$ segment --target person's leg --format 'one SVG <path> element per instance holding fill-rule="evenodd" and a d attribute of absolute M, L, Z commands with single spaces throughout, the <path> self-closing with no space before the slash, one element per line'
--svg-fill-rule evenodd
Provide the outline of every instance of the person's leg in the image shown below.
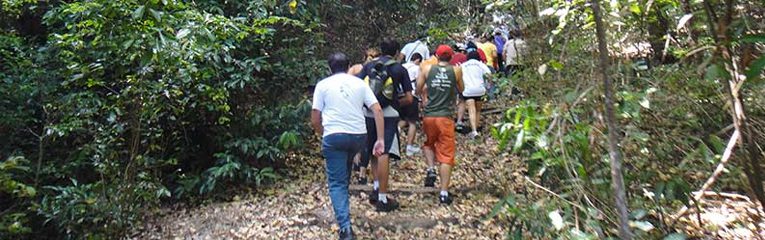
<path fill-rule="evenodd" d="M 426 162 L 428 169 L 434 169 L 435 167 L 435 155 L 434 148 L 431 146 L 424 146 L 423 148 L 423 152 L 425 156 Z"/>
<path fill-rule="evenodd" d="M 423 131 L 426 136 L 426 140 L 422 148 L 425 158 L 428 169 L 435 169 L 435 155 L 434 150 L 436 141 L 438 133 L 436 123 L 434 118 L 426 117 L 423 120 Z"/>
<path fill-rule="evenodd" d="M 422 147 L 427 166 L 425 182 L 424 187 L 434 187 L 436 179 L 435 160 L 435 146 L 439 133 L 437 123 L 438 118 L 425 117 L 423 120 L 423 130 L 426 136 L 426 140 Z"/>
<path fill-rule="evenodd" d="M 450 184 L 451 170 L 455 163 L 455 159 L 454 159 L 456 147 L 456 138 L 454 130 L 454 123 L 449 118 L 442 118 L 439 122 L 439 126 L 440 134 L 436 144 L 436 159 L 440 164 L 439 168 L 440 184 L 440 191 L 439 198 L 442 203 L 451 204 L 451 198 L 448 192 Z"/>
<path fill-rule="evenodd" d="M 402 121 L 406 123 L 407 126 L 405 143 L 406 147 L 406 156 L 413 156 L 421 151 L 420 147 L 415 146 L 414 143 L 416 136 L 416 123 L 419 118 L 418 104 L 419 103 L 415 102 L 410 105 L 404 107 L 400 112 Z"/>
<path fill-rule="evenodd" d="M 350 153 L 346 150 L 349 138 L 347 134 L 333 134 L 324 137 L 322 151 L 325 158 L 326 164 L 325 168 L 328 182 L 329 194 L 337 222 L 341 230 L 348 230 L 351 228 L 350 215 L 350 208 L 348 188 L 350 172 L 349 169 L 351 159 L 349 157 Z"/>
<path fill-rule="evenodd" d="M 389 166 L 391 158 L 400 159 L 398 128 L 397 124 L 400 118 L 396 117 L 385 117 L 385 122 L 384 131 L 385 153 L 378 157 L 376 162 L 376 178 L 379 183 L 378 196 L 378 201 L 376 205 L 378 211 L 391 211 L 398 208 L 398 203 L 387 195 L 389 190 L 390 170 Z"/>
<path fill-rule="evenodd" d="M 467 107 L 470 121 L 470 125 L 473 133 L 477 132 L 477 123 L 476 100 L 471 98 L 472 99 L 467 99 L 465 102 Z"/>
<path fill-rule="evenodd" d="M 378 162 L 376 158 L 372 154 L 373 147 L 375 142 L 374 142 L 377 138 L 377 134 L 374 119 L 368 117 L 366 118 L 367 136 L 366 141 L 364 141 L 366 144 L 361 151 L 362 153 L 362 166 L 368 166 L 370 170 L 372 176 L 373 186 L 373 191 L 368 195 L 370 204 L 373 204 L 377 202 L 379 184 L 377 172 L 377 166 Z"/>
<path fill-rule="evenodd" d="M 460 125 L 463 121 L 465 110 L 465 106 L 464 102 L 466 101 L 460 97 L 458 97 L 457 108 L 457 124 Z"/>
<path fill-rule="evenodd" d="M 367 167 L 369 163 L 369 159 L 367 157 L 366 161 L 362 161 L 363 148 L 362 146 L 353 157 L 354 167 L 354 171 L 357 171 L 358 184 L 362 184 L 363 185 L 367 184 L 368 180 Z"/>
<path fill-rule="evenodd" d="M 378 158 L 370 154 L 369 159 L 369 172 L 371 173 L 374 185 L 374 191 L 377 191 L 379 187 L 379 182 L 377 170 L 378 168 Z"/>
<path fill-rule="evenodd" d="M 439 167 L 440 185 L 440 190 L 443 191 L 448 192 L 449 187 L 450 183 L 451 171 L 452 166 L 448 164 L 444 163 L 441 163 Z"/>
<path fill-rule="evenodd" d="M 475 102 L 476 114 L 476 129 L 480 129 L 481 127 L 481 115 L 482 111 L 483 101 L 479 100 L 476 100 Z"/>
<path fill-rule="evenodd" d="M 409 146 L 413 146 L 416 135 L 416 122 L 412 121 L 409 121 L 408 124 L 409 125 L 408 127 L 406 143 Z"/>
<path fill-rule="evenodd" d="M 373 161 L 373 172 L 375 172 L 375 182 L 379 183 L 378 193 L 383 193 L 383 194 L 387 193 L 388 188 L 389 166 L 389 154 L 383 154 L 376 158 L 376 161 Z"/>

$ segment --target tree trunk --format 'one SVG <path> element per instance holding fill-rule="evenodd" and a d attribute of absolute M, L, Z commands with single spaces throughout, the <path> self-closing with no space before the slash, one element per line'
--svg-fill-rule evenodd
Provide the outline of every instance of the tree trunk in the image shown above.
<path fill-rule="evenodd" d="M 763 186 L 763 175 L 761 167 L 762 155 L 753 136 L 746 113 L 746 109 L 740 89 L 746 79 L 740 78 L 742 69 L 747 65 L 737 65 L 735 54 L 730 47 L 731 37 L 728 30 L 735 13 L 734 7 L 736 0 L 727 0 L 724 18 L 720 20 L 717 29 L 717 52 L 725 65 L 727 71 L 731 74 L 730 79 L 723 83 L 727 93 L 730 103 L 732 116 L 735 129 L 741 133 L 741 139 L 745 153 L 744 159 L 748 160 L 745 164 L 744 169 L 748 179 L 751 189 L 760 203 L 764 211 L 765 209 L 765 190 Z M 741 61 L 745 61 L 746 57 Z"/>
<path fill-rule="evenodd" d="M 592 7 L 596 26 L 601 72 L 604 85 L 605 99 L 605 120 L 608 127 L 608 135 L 610 163 L 612 182 L 612 188 L 614 193 L 615 203 L 619 219 L 619 239 L 629 240 L 633 238 L 629 225 L 626 194 L 622 171 L 622 156 L 618 145 L 619 139 L 614 109 L 614 100 L 612 83 L 608 75 L 609 61 L 608 49 L 607 48 L 605 28 L 599 4 L 599 0 L 592 0 Z"/>

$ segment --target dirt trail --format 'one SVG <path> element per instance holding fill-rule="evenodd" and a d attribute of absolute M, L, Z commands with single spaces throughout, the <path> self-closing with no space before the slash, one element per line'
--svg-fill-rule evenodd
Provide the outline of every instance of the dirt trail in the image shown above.
<path fill-rule="evenodd" d="M 506 229 L 500 224 L 486 217 L 494 206 L 510 189 L 506 183 L 513 178 L 521 179 L 523 168 L 521 162 L 507 154 L 497 155 L 496 143 L 491 139 L 487 124 L 481 137 L 471 140 L 458 133 L 457 164 L 453 177 L 452 192 L 456 198 L 451 206 L 438 205 L 436 189 L 422 187 L 426 165 L 421 155 L 407 157 L 391 165 L 392 185 L 392 194 L 401 204 L 403 208 L 391 213 L 377 213 L 367 201 L 367 193 L 371 186 L 351 185 L 351 212 L 354 229 L 359 239 L 494 239 L 505 237 Z M 287 161 L 289 175 L 274 185 L 264 188 L 256 195 L 243 200 L 213 204 L 199 208 L 182 210 L 160 217 L 148 224 L 146 230 L 134 237 L 142 239 L 307 239 L 331 239 L 336 237 L 336 226 L 328 196 L 323 162 L 316 141 L 312 141 L 308 149 Z M 494 124 L 499 114 L 487 114 L 485 123 Z M 423 135 L 419 132 L 417 143 L 423 143 Z"/>
<path fill-rule="evenodd" d="M 509 101 L 488 103 L 487 108 L 494 109 L 485 114 L 485 129 L 477 140 L 471 140 L 458 133 L 457 156 L 457 166 L 454 171 L 451 193 L 455 196 L 455 202 L 450 206 L 438 205 L 436 189 L 422 187 L 425 170 L 424 158 L 420 155 L 407 157 L 391 165 L 391 194 L 401 203 L 402 209 L 389 213 L 377 213 L 368 202 L 367 194 L 371 189 L 371 185 L 351 185 L 351 211 L 352 223 L 358 239 L 502 239 L 506 238 L 509 222 L 506 217 L 487 219 L 488 214 L 499 200 L 510 193 L 537 199 L 547 194 L 524 181 L 525 163 L 516 157 L 497 151 L 497 143 L 491 138 L 487 129 L 500 118 L 503 109 L 513 104 Z M 164 214 L 157 214 L 131 237 L 137 239 L 335 239 L 337 230 L 327 191 L 323 159 L 319 152 L 318 140 L 312 139 L 304 149 L 294 154 L 286 160 L 286 174 L 275 184 L 260 188 L 256 194 L 229 202 L 216 203 L 195 208 L 163 209 Z M 704 227 L 698 227 L 695 211 L 679 221 L 678 229 L 692 236 L 699 234 L 726 239 L 752 239 L 757 235 L 736 223 L 749 223 L 756 222 L 765 230 L 765 221 L 749 210 L 757 209 L 751 201 L 718 196 L 709 198 L 704 204 L 702 214 L 698 215 L 704 222 Z M 423 142 L 422 132 L 418 132 L 417 144 Z"/>

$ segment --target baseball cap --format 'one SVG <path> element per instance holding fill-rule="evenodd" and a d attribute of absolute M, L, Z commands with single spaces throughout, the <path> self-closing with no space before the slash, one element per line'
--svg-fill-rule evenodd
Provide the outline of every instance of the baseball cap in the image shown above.
<path fill-rule="evenodd" d="M 453 51 L 452 48 L 447 45 L 442 45 L 439 45 L 436 50 L 436 55 L 438 56 L 442 56 L 446 57 L 446 56 L 450 57 L 453 55 Z"/>

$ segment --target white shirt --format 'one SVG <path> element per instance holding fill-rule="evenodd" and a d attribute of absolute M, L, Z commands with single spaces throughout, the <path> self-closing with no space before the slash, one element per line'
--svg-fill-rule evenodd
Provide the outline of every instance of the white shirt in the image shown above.
<path fill-rule="evenodd" d="M 431 58 L 430 57 L 430 53 L 427 44 L 422 42 L 418 40 L 407 44 L 402 48 L 401 52 L 405 57 L 405 62 L 410 62 L 411 60 L 411 56 L 415 53 L 419 53 L 422 57 L 423 60 Z"/>
<path fill-rule="evenodd" d="M 462 72 L 464 85 L 464 89 L 462 95 L 466 97 L 474 97 L 483 96 L 486 92 L 484 77 L 487 74 L 491 74 L 491 72 L 487 65 L 477 60 L 471 59 L 461 65 Z"/>
<path fill-rule="evenodd" d="M 503 51 L 504 51 L 503 55 L 505 58 L 505 65 L 507 66 L 516 65 L 520 65 L 519 59 L 522 55 L 526 53 L 527 49 L 526 43 L 524 40 L 515 38 L 517 39 L 510 39 L 505 43 Z"/>
<path fill-rule="evenodd" d="M 316 85 L 313 99 L 312 108 L 321 111 L 322 117 L 322 125 L 324 129 L 323 136 L 337 133 L 366 134 L 366 125 L 364 115 L 364 106 L 370 107 L 378 102 L 374 94 L 364 81 L 352 75 L 340 73 L 331 76 L 322 80 Z"/>
<path fill-rule="evenodd" d="M 416 88 L 416 79 L 420 72 L 420 66 L 412 62 L 408 62 L 402 65 L 407 71 L 409 75 L 409 78 L 411 82 L 413 91 L 412 91 L 413 96 Z"/>

